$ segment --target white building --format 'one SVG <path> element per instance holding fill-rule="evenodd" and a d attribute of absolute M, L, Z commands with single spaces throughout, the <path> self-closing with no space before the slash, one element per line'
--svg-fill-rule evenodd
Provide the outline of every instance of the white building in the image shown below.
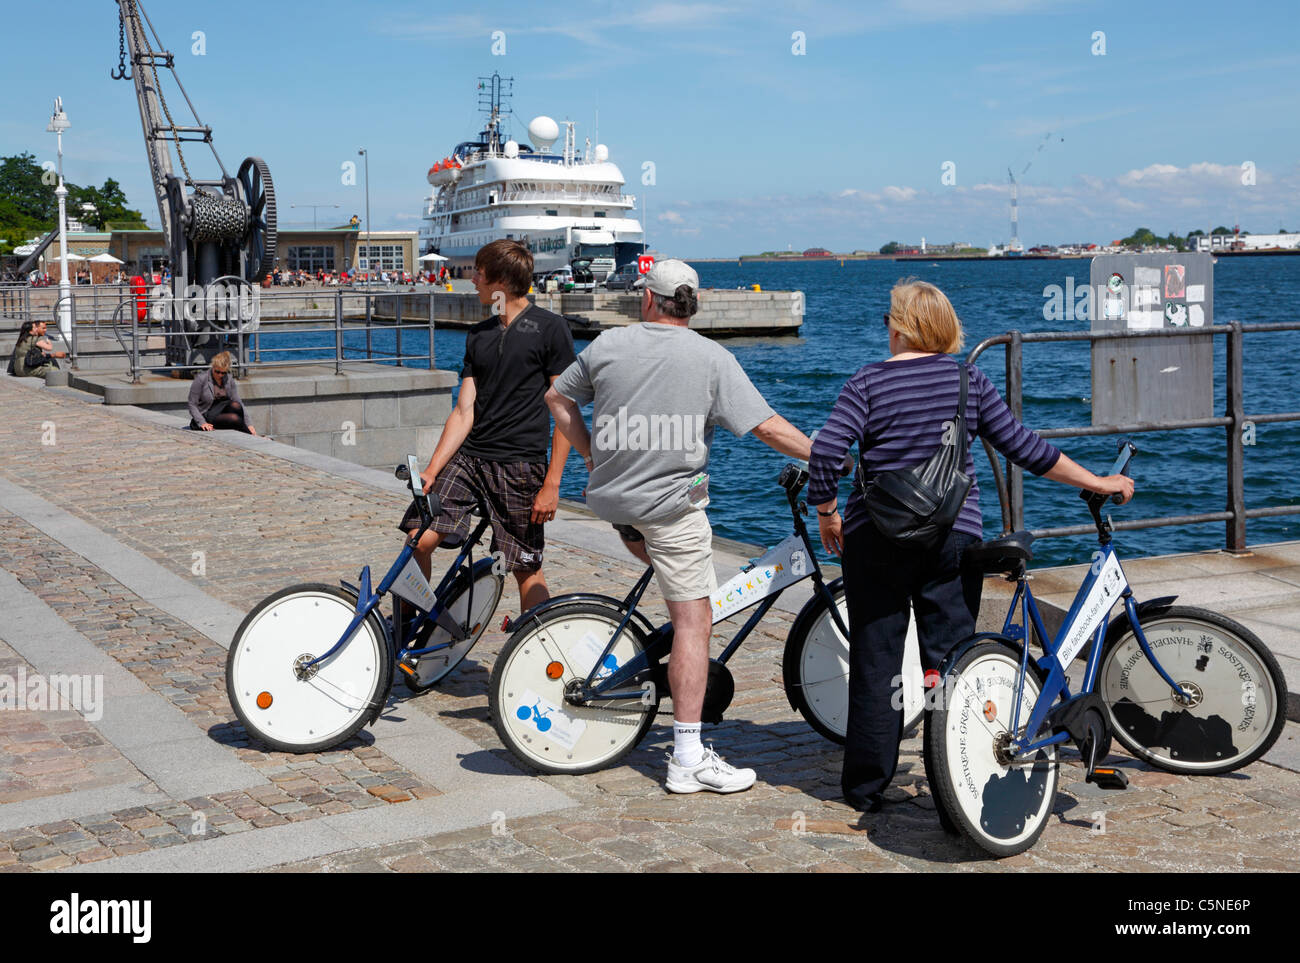
<path fill-rule="evenodd" d="M 1214 252 L 1233 249 L 1234 242 L 1241 241 L 1241 250 L 1267 250 L 1272 249 L 1295 250 L 1300 249 L 1300 232 L 1286 234 L 1246 234 L 1238 235 L 1230 234 L 1198 235 L 1189 239 L 1192 250 Z"/>

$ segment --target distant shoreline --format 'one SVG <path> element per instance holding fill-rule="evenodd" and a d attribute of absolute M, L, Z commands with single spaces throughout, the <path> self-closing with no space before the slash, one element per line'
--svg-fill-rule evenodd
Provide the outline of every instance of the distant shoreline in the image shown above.
<path fill-rule="evenodd" d="M 1064 254 L 1005 256 L 934 254 L 884 255 L 880 254 L 864 255 L 835 255 L 808 257 L 799 256 L 781 256 L 743 255 L 736 257 L 695 257 L 685 259 L 695 263 L 788 263 L 805 264 L 819 262 L 848 261 L 899 261 L 916 262 L 949 261 L 1012 262 L 1021 261 L 1088 259 L 1103 253 L 1099 251 L 1085 254 Z M 1275 256 L 1300 255 L 1300 249 L 1271 249 L 1247 251 L 1210 251 L 1216 258 L 1228 257 Z"/>

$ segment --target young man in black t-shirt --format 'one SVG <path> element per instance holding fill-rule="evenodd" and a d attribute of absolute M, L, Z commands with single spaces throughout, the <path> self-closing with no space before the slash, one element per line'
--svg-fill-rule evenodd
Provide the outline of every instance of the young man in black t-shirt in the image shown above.
<path fill-rule="evenodd" d="M 533 255 L 519 242 L 502 239 L 484 246 L 476 255 L 473 281 L 481 303 L 492 308 L 492 317 L 468 331 L 459 396 L 426 469 L 421 474 L 425 491 L 437 493 L 443 511 L 419 542 L 414 556 L 427 579 L 433 550 L 449 535 L 462 540 L 469 531 L 468 516 L 481 494 L 487 505 L 493 530 L 492 550 L 501 552 L 507 569 L 516 575 L 522 612 L 550 598 L 542 570 L 543 524 L 554 518 L 558 503 L 560 480 L 571 445 L 560 431 L 550 431 L 550 413 L 542 398 L 552 382 L 575 358 L 571 334 L 565 319 L 529 303 L 527 296 L 533 273 Z M 413 505 L 398 527 L 409 532 L 419 528 L 419 516 Z"/>

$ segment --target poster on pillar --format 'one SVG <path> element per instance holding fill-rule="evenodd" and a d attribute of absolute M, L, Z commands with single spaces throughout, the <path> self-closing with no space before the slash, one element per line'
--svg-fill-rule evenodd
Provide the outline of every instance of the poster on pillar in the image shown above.
<path fill-rule="evenodd" d="M 1213 338 L 1167 336 L 1100 340 L 1092 342 L 1092 426 L 1107 426 L 1213 417 Z M 1095 332 L 1136 332 L 1205 328 L 1213 325 L 1213 256 L 1208 253 L 1167 253 L 1099 255 L 1091 260 L 1090 283 L 1092 297 L 1091 330 Z"/>

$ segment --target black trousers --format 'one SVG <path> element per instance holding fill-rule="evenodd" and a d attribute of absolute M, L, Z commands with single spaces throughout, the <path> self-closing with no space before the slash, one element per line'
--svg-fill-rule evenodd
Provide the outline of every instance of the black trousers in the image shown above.
<path fill-rule="evenodd" d="M 900 683 L 910 606 L 915 610 L 922 668 L 936 669 L 953 646 L 975 632 L 982 585 L 980 573 L 963 573 L 960 562 L 964 549 L 980 539 L 966 533 L 951 531 L 942 546 L 930 552 L 902 548 L 887 540 L 869 522 L 844 537 L 843 569 L 850 635 L 849 700 L 842 786 L 846 802 L 858 809 L 866 809 L 876 801 L 895 775 L 903 719 L 902 702 L 894 697 Z"/>

